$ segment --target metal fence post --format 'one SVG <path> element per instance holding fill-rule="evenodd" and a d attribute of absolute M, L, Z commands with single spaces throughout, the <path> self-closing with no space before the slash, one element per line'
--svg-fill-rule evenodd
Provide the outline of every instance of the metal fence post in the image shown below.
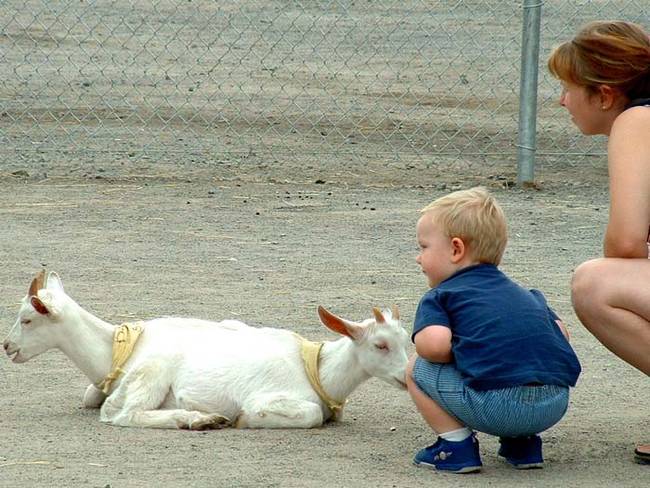
<path fill-rule="evenodd" d="M 518 156 L 518 166 L 517 183 L 520 185 L 534 182 L 534 162 L 536 147 L 536 124 L 537 102 L 538 67 L 540 40 L 540 25 L 542 0 L 523 0 L 523 7 L 521 66 L 520 93 Z"/>

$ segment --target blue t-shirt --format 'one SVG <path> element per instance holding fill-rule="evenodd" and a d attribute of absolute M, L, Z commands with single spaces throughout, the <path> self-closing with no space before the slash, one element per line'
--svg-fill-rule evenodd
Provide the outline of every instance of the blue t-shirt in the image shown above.
<path fill-rule="evenodd" d="M 481 264 L 465 267 L 424 294 L 417 308 L 412 338 L 425 327 L 433 325 L 447 326 L 451 329 L 453 359 L 467 386 L 477 390 L 487 390 L 538 383 L 548 385 L 575 386 L 581 368 L 576 355 L 555 321 L 558 317 L 548 306 L 542 293 L 537 290 L 527 290 L 511 280 L 495 266 L 490 264 Z"/>

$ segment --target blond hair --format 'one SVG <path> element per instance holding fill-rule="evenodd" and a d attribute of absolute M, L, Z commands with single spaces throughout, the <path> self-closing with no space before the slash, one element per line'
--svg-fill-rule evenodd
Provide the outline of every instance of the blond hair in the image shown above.
<path fill-rule="evenodd" d="M 563 81 L 586 87 L 591 94 L 596 93 L 599 85 L 607 85 L 615 88 L 630 100 L 650 97 L 650 38 L 640 25 L 622 21 L 596 21 L 584 25 L 574 38 L 556 47 L 548 59 L 548 68 L 552 75 Z"/>
<path fill-rule="evenodd" d="M 474 259 L 481 263 L 499 264 L 504 253 L 507 242 L 507 227 L 504 213 L 500 206 L 491 194 L 484 187 L 477 187 L 466 190 L 457 191 L 437 199 L 419 211 L 423 214 L 430 214 L 436 225 L 440 226 L 443 232 L 450 238 L 458 237 L 462 239 Z"/>

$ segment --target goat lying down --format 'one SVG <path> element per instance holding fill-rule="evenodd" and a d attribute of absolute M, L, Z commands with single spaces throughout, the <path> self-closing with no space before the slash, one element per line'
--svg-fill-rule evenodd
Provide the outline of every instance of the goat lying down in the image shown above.
<path fill-rule="evenodd" d="M 233 426 L 241 428 L 310 428 L 319 426 L 328 420 L 338 420 L 345 400 L 360 383 L 373 376 L 404 389 L 408 336 L 399 322 L 397 310 L 381 312 L 373 308 L 373 318 L 357 323 L 340 318 L 319 306 L 319 318 L 330 329 L 342 335 L 338 340 L 324 342 L 321 349 L 287 330 L 255 327 L 233 320 L 213 322 L 189 318 L 160 318 L 140 323 L 141 333 L 130 355 L 118 370 L 114 363 L 113 343 L 117 327 L 98 318 L 82 308 L 67 295 L 57 274 L 43 272 L 32 281 L 28 294 L 23 300 L 16 322 L 3 343 L 7 355 L 16 363 L 22 363 L 52 348 L 60 349 L 92 382 L 86 390 L 83 401 L 85 408 L 100 408 L 100 421 L 121 426 L 191 429 L 195 430 Z M 303 348 L 304 344 L 316 347 L 315 372 L 310 380 Z"/>

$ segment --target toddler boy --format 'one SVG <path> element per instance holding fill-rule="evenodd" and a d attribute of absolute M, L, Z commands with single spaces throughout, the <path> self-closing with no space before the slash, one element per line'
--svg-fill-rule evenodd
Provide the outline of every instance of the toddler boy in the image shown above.
<path fill-rule="evenodd" d="M 419 451 L 413 460 L 416 465 L 458 473 L 478 471 L 482 465 L 475 430 L 500 437 L 499 454 L 518 469 L 543 467 L 542 442 L 538 434 L 556 424 L 567 411 L 570 386 L 575 386 L 580 370 L 580 364 L 568 341 L 568 334 L 561 320 L 548 306 L 541 292 L 522 288 L 498 269 L 507 241 L 506 219 L 499 205 L 484 188 L 473 189 L 455 192 L 436 200 L 422 210 L 416 230 L 420 252 L 416 259 L 432 288 L 422 297 L 417 309 L 412 336 L 416 351 L 407 373 L 408 390 L 420 413 L 439 437 L 434 444 Z"/>

